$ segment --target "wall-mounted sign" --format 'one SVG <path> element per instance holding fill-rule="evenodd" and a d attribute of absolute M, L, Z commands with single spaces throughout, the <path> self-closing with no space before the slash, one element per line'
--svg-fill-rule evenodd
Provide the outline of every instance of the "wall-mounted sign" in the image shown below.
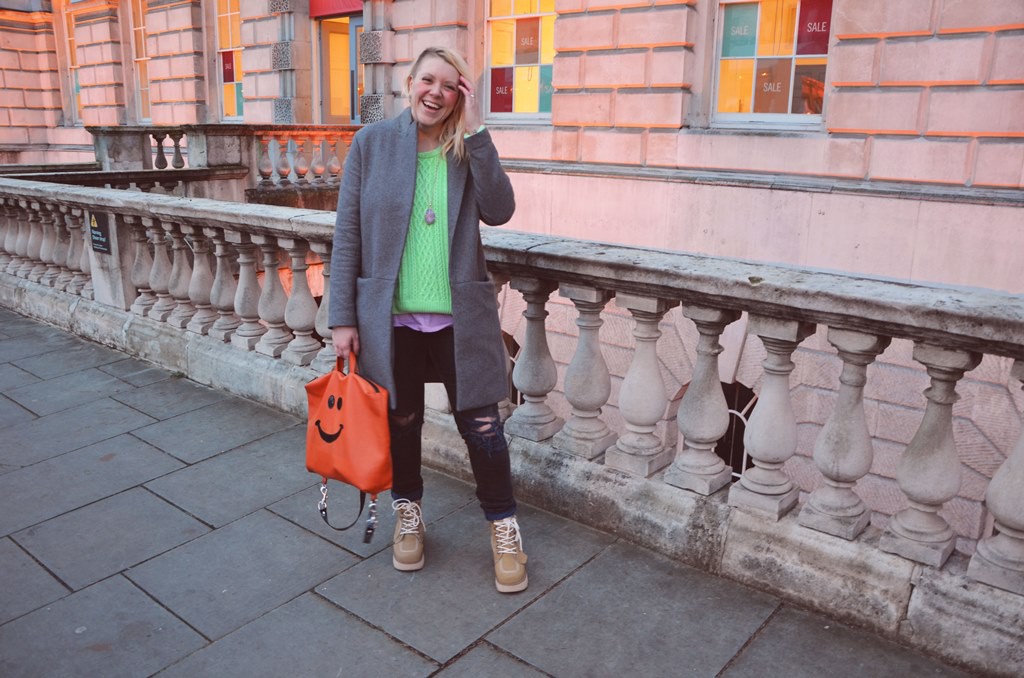
<path fill-rule="evenodd" d="M 99 253 L 108 254 L 112 253 L 110 238 L 110 226 L 109 221 L 111 217 L 105 213 L 90 213 L 89 222 L 90 240 L 92 250 Z"/>

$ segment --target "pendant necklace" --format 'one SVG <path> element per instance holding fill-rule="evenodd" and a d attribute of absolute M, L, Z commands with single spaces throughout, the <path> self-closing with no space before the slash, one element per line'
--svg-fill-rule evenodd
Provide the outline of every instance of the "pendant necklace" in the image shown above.
<path fill-rule="evenodd" d="M 424 214 L 424 220 L 427 225 L 433 225 L 436 220 L 436 215 L 434 211 L 433 206 L 437 184 L 438 174 L 440 162 L 443 161 L 443 155 L 439 155 L 437 159 L 433 159 L 434 167 L 433 177 L 429 194 L 429 204 Z"/>

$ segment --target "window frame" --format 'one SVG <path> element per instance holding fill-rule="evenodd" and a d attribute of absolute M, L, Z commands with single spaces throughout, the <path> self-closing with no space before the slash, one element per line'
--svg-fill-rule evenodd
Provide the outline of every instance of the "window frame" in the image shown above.
<path fill-rule="evenodd" d="M 148 66 L 151 59 L 146 41 L 148 4 L 148 0 L 130 0 L 127 31 L 131 52 L 129 60 L 134 85 L 133 92 L 135 120 L 140 124 L 152 124 L 152 86 Z M 149 110 L 144 112 L 143 99 L 143 91 L 145 91 Z M 139 62 L 146 62 L 145 77 Z M 137 25 L 136 20 L 136 11 L 141 22 Z"/>
<path fill-rule="evenodd" d="M 57 46 L 58 69 L 61 94 L 64 127 L 84 127 L 84 108 L 81 96 L 80 89 L 76 91 L 78 65 L 77 64 L 77 45 L 74 35 L 74 13 L 71 7 L 61 6 L 59 20 L 54 20 L 55 35 Z"/>
<path fill-rule="evenodd" d="M 227 49 L 221 48 L 220 20 L 222 16 L 230 16 L 236 13 L 230 11 L 224 14 L 220 14 L 219 3 L 212 2 L 213 38 L 213 48 L 214 62 L 213 67 L 216 73 L 216 98 L 218 106 L 216 119 L 220 122 L 234 124 L 244 122 L 244 76 L 244 68 L 238 75 L 234 83 L 224 82 L 222 54 L 229 52 L 239 52 L 238 63 L 241 64 L 244 49 L 241 38 L 241 6 L 242 0 L 238 0 L 239 31 L 237 47 Z M 241 113 L 234 116 L 226 115 L 224 89 L 227 84 L 237 85 L 242 93 L 243 104 Z"/>
<path fill-rule="evenodd" d="M 712 67 L 712 84 L 708 119 L 710 128 L 727 130 L 766 131 L 820 131 L 825 129 L 824 121 L 827 104 L 827 89 L 822 101 L 822 114 L 776 113 L 718 113 L 718 103 L 722 54 L 724 43 L 725 10 L 728 5 L 757 4 L 758 8 L 757 26 L 760 34 L 762 0 L 719 0 L 715 18 L 714 49 L 714 57 Z M 797 13 L 797 20 L 794 26 L 794 52 L 796 48 L 796 39 L 799 32 L 800 9 L 804 0 L 798 0 Z M 790 57 L 778 57 L 792 60 L 790 72 L 790 86 L 793 87 L 796 62 L 799 57 L 795 53 Z M 806 58 L 821 58 L 822 55 L 800 55 Z M 831 57 L 827 51 L 823 56 L 827 60 Z M 752 58 L 756 61 L 758 57 L 755 45 L 755 54 Z M 831 26 L 829 41 L 831 42 Z"/>
<path fill-rule="evenodd" d="M 491 112 L 491 103 L 492 83 L 491 79 L 492 67 L 491 61 L 492 35 L 491 25 L 493 21 L 513 20 L 521 18 L 541 18 L 549 16 L 556 20 L 558 15 L 557 10 L 553 7 L 552 12 L 540 12 L 540 0 L 536 0 L 538 9 L 536 13 L 516 15 L 503 15 L 498 18 L 492 18 L 491 11 L 491 0 L 483 0 L 484 26 L 484 72 L 483 83 L 486 90 L 486 95 L 483 99 L 483 119 L 486 124 L 505 124 L 550 125 L 552 120 L 552 112 Z M 546 65 L 538 61 L 536 68 Z M 554 57 L 550 65 L 553 71 Z M 555 92 L 552 84 L 552 97 Z M 511 0 L 513 8 L 515 0 Z M 542 48 L 538 46 L 539 54 Z"/>

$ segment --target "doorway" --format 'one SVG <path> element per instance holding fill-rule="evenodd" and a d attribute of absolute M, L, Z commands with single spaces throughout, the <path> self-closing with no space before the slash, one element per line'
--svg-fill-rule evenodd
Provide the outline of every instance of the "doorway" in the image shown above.
<path fill-rule="evenodd" d="M 321 91 L 320 111 L 322 124 L 361 124 L 359 102 L 364 90 L 363 67 L 359 62 L 358 48 L 360 36 L 363 30 L 363 20 L 361 14 L 341 17 L 327 18 L 320 21 Z"/>

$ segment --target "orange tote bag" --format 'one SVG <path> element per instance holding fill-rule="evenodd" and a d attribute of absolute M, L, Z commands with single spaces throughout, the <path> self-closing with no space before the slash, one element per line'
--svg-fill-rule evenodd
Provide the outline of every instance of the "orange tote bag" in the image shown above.
<path fill-rule="evenodd" d="M 370 510 L 363 542 L 369 542 L 376 526 L 376 499 L 378 494 L 392 486 L 392 468 L 390 452 L 390 433 L 388 423 L 388 394 L 386 389 L 358 374 L 356 355 L 351 353 L 349 374 L 342 373 L 342 360 L 338 359 L 335 369 L 307 384 L 308 416 L 306 439 L 306 468 L 322 477 L 321 498 L 318 508 L 323 519 L 332 529 L 343 530 L 352 527 L 360 519 L 367 495 L 371 495 Z M 331 527 L 327 515 L 327 479 L 335 479 L 353 486 L 360 490 L 360 512 L 352 523 L 342 528 Z"/>

